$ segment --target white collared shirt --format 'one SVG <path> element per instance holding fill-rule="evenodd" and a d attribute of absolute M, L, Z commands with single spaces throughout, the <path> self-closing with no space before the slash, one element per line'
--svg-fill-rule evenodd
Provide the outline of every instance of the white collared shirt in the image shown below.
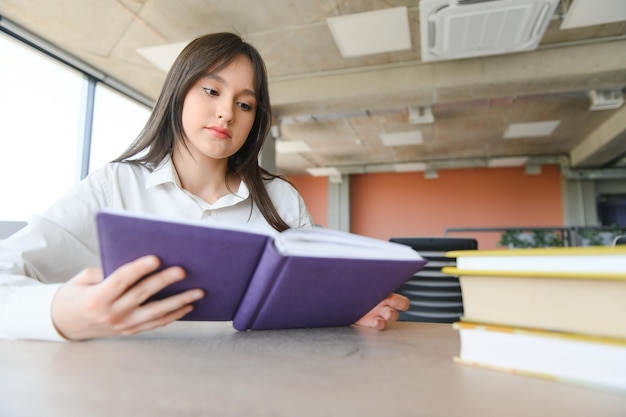
<path fill-rule="evenodd" d="M 0 338 L 55 340 L 63 340 L 53 325 L 50 312 L 53 298 L 60 285 L 88 267 L 100 266 L 95 219 L 95 214 L 104 208 L 123 210 L 189 220 L 201 220 L 209 222 L 228 222 L 270 228 L 256 205 L 252 207 L 248 189 L 243 182 L 235 193 L 226 195 L 211 204 L 181 188 L 172 160 L 168 158 L 153 172 L 140 165 L 125 163 L 111 163 L 94 172 L 75 186 L 62 198 L 40 216 L 31 216 L 27 226 L 8 239 L 0 240 Z M 312 220 L 300 195 L 289 183 L 280 179 L 266 181 L 266 188 L 281 218 L 292 228 L 312 226 Z"/>

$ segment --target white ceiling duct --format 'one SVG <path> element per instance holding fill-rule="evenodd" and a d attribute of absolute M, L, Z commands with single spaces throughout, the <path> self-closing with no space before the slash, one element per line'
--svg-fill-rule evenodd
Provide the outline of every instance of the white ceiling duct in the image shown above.
<path fill-rule="evenodd" d="M 560 0 L 420 0 L 420 29 L 422 61 L 437 61 L 516 52 L 536 49 Z"/>

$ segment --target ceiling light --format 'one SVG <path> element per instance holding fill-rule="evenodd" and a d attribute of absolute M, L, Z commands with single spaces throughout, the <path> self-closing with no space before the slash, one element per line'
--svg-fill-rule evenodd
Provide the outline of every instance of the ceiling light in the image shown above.
<path fill-rule="evenodd" d="M 177 57 L 184 48 L 189 42 L 185 41 L 186 42 L 181 42 L 156 46 L 150 47 L 138 48 L 136 51 L 154 65 L 167 73 Z"/>
<path fill-rule="evenodd" d="M 623 0 L 572 0 L 562 22 L 560 29 L 568 29 L 586 26 L 597 25 L 622 21 L 626 20 L 626 2 Z"/>
<path fill-rule="evenodd" d="M 337 168 L 333 167 L 315 167 L 311 168 L 307 168 L 306 170 L 310 175 L 315 176 L 325 176 L 334 177 L 338 176 L 341 177 L 341 173 Z"/>
<path fill-rule="evenodd" d="M 327 23 L 342 56 L 351 57 L 411 49 L 411 43 L 407 7 L 398 7 L 374 11 L 327 18 Z"/>
<path fill-rule="evenodd" d="M 395 171 L 398 172 L 406 172 L 425 171 L 426 169 L 426 164 L 422 162 L 410 162 L 406 163 L 398 163 L 393 165 Z"/>
<path fill-rule="evenodd" d="M 497 167 L 515 167 L 524 166 L 529 159 L 526 157 L 501 157 L 499 158 L 495 158 L 489 159 L 488 163 L 488 167 L 492 168 Z"/>
<path fill-rule="evenodd" d="M 420 130 L 416 130 L 412 131 L 393 133 L 384 133 L 380 135 L 381 140 L 385 146 L 403 146 L 419 144 L 423 144 L 423 139 L 422 134 Z"/>
<path fill-rule="evenodd" d="M 551 121 L 519 123 L 510 124 L 505 131 L 503 138 L 506 139 L 516 138 L 539 137 L 547 136 L 551 135 L 559 124 L 561 120 L 555 120 Z"/>
<path fill-rule="evenodd" d="M 434 122 L 434 116 L 432 112 L 432 106 L 421 106 L 417 107 L 411 106 L 408 108 L 409 116 L 408 120 L 410 124 L 426 124 Z"/>
<path fill-rule="evenodd" d="M 310 152 L 313 150 L 305 142 L 299 141 L 276 140 L 275 144 L 276 152 L 279 153 L 297 153 Z"/>

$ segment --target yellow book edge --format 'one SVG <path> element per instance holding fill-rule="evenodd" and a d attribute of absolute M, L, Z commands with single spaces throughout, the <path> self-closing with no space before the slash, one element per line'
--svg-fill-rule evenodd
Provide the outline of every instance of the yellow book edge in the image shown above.
<path fill-rule="evenodd" d="M 620 245 L 618 246 L 597 246 L 575 247 L 530 248 L 510 249 L 476 250 L 458 250 L 446 252 L 447 257 L 455 258 L 462 257 L 493 256 L 565 256 L 604 255 L 602 256 L 611 255 L 622 256 L 626 255 L 626 245 Z"/>
<path fill-rule="evenodd" d="M 441 268 L 443 273 L 458 276 L 479 276 L 505 278 L 509 277 L 514 278 L 522 277 L 527 278 L 546 278 L 569 279 L 604 280 L 626 280 L 626 274 L 620 273 L 609 273 L 603 272 L 593 273 L 585 272 L 533 271 L 505 270 L 465 270 L 450 266 Z"/>
<path fill-rule="evenodd" d="M 454 362 L 459 364 L 471 366 L 477 368 L 486 369 L 510 373 L 514 374 L 527 376 L 544 379 L 557 382 L 560 381 L 564 381 L 563 379 L 544 373 L 526 371 L 511 367 L 507 367 L 490 365 L 474 361 L 467 360 L 463 359 L 458 356 L 454 356 L 453 359 Z"/>
<path fill-rule="evenodd" d="M 550 330 L 534 328 L 529 328 L 501 325 L 497 325 L 466 320 L 461 316 L 461 321 L 453 322 L 452 327 L 456 330 L 470 330 L 487 331 L 512 334 L 521 334 L 542 337 L 571 340 L 580 342 L 591 343 L 597 343 L 613 345 L 626 348 L 626 339 L 604 336 L 585 334 L 580 333 L 562 332 Z"/>

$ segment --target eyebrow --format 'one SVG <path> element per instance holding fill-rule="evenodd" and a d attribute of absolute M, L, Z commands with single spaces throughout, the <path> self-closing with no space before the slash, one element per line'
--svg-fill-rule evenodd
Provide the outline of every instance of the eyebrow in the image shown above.
<path fill-rule="evenodd" d="M 227 84 L 226 80 L 222 77 L 216 74 L 210 74 L 210 73 L 203 76 L 205 78 L 213 79 L 223 84 Z M 246 88 L 240 92 L 246 95 L 249 95 L 256 99 L 256 95 L 254 91 L 250 89 Z"/>

